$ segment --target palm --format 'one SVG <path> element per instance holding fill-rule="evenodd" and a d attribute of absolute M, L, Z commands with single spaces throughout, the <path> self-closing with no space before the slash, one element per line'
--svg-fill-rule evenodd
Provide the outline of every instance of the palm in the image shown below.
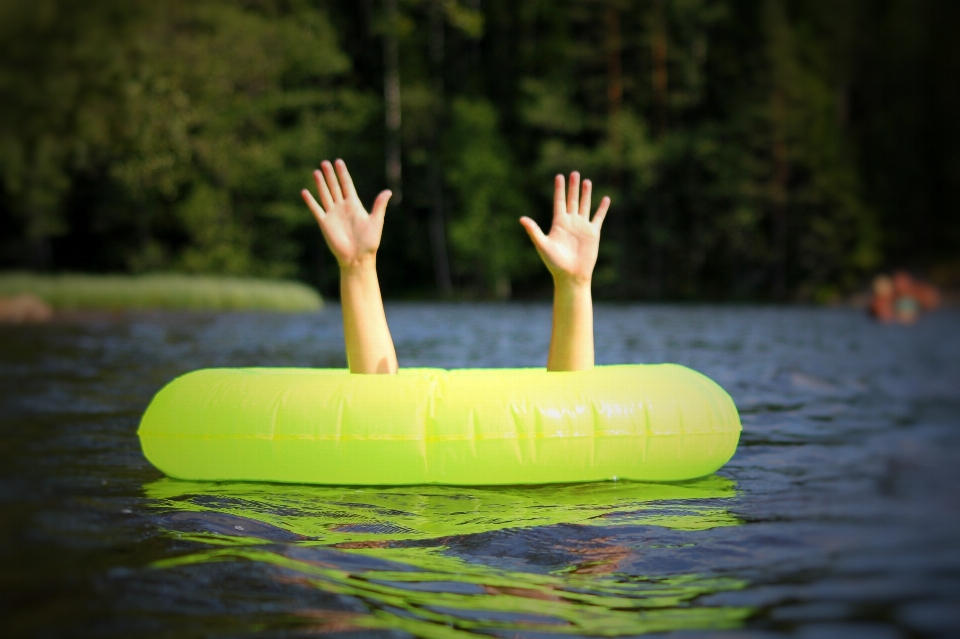
<path fill-rule="evenodd" d="M 601 227 L 610 203 L 609 198 L 604 197 L 592 220 L 590 214 L 592 185 L 589 180 L 584 180 L 582 195 L 580 191 L 579 174 L 575 172 L 570 175 L 570 191 L 565 194 L 563 177 L 558 175 L 555 181 L 554 214 L 550 234 L 543 234 L 536 222 L 524 216 L 520 221 L 528 232 L 544 262 L 554 277 L 563 277 L 581 281 L 590 281 L 597 258 Z"/>
<path fill-rule="evenodd" d="M 551 272 L 555 274 L 567 274 L 579 279 L 590 278 L 597 259 L 599 239 L 599 229 L 583 217 L 576 215 L 563 215 L 554 219 L 551 229 L 545 240 L 537 247 Z"/>
<path fill-rule="evenodd" d="M 379 246 L 383 225 L 382 217 L 375 218 L 368 214 L 358 199 L 355 197 L 336 204 L 328 209 L 323 219 L 318 222 L 330 248 L 340 263 L 348 263 L 356 261 L 367 255 L 375 253 Z"/>
<path fill-rule="evenodd" d="M 350 266 L 375 255 L 381 240 L 385 208 L 391 194 L 388 190 L 380 193 L 374 203 L 371 213 L 367 213 L 360 201 L 349 173 L 341 159 L 336 161 L 336 172 L 330 162 L 324 161 L 321 166 L 322 171 L 314 171 L 322 208 L 308 191 L 304 190 L 302 196 L 317 220 L 327 244 L 341 266 Z"/>

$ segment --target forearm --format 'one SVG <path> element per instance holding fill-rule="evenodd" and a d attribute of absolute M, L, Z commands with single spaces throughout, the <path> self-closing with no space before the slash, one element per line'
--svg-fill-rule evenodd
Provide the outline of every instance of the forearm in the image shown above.
<path fill-rule="evenodd" d="M 547 366 L 547 371 L 571 371 L 591 369 L 594 365 L 594 347 L 592 302 L 590 281 L 577 281 L 555 278 L 552 334 Z"/>
<path fill-rule="evenodd" d="M 341 298 L 348 367 L 352 373 L 396 373 L 398 369 L 396 353 L 388 328 L 377 276 L 375 257 L 350 267 L 341 266 Z"/>

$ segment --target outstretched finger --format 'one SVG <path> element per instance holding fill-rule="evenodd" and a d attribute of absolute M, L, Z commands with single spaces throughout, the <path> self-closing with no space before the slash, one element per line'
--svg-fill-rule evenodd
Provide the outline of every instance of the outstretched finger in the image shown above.
<path fill-rule="evenodd" d="M 602 225 L 612 200 L 606 196 L 602 199 L 593 219 L 593 224 L 599 229 Z"/>
<path fill-rule="evenodd" d="M 321 223 L 325 215 L 324 211 L 316 201 L 312 194 L 306 189 L 302 189 L 301 194 L 303 199 L 319 224 Z"/>
<path fill-rule="evenodd" d="M 538 251 L 541 250 L 547 239 L 546 235 L 542 231 L 537 223 L 529 217 L 524 216 L 520 218 L 520 222 L 530 237 Z"/>
<path fill-rule="evenodd" d="M 388 202 L 392 195 L 392 191 L 388 190 L 384 190 L 376 198 L 371 209 L 371 217 L 382 220 L 385 215 Z"/>
<path fill-rule="evenodd" d="M 576 171 L 571 172 L 568 190 L 567 207 L 567 212 L 574 215 L 577 214 L 579 208 L 580 192 L 580 174 Z"/>
<path fill-rule="evenodd" d="M 325 211 L 329 210 L 334 205 L 334 201 L 328 188 L 322 172 L 318 170 L 314 170 L 313 174 L 317 187 L 320 199 Z"/>
<path fill-rule="evenodd" d="M 330 162 L 325 160 L 321 165 L 321 167 L 331 194 L 334 203 L 338 203 L 343 200 L 343 195 L 333 166 Z"/>
<path fill-rule="evenodd" d="M 342 159 L 337 159 L 335 162 L 336 171 L 339 177 L 343 192 L 344 199 L 356 198 L 357 195 L 354 184 L 345 163 Z"/>
<path fill-rule="evenodd" d="M 554 209 L 554 217 L 566 212 L 566 199 L 564 185 L 564 178 L 562 174 L 558 174 L 555 178 Z"/>
<path fill-rule="evenodd" d="M 580 204 L 579 214 L 589 220 L 590 215 L 592 188 L 592 184 L 591 180 L 587 179 L 583 181 L 582 188 L 582 194 Z"/>

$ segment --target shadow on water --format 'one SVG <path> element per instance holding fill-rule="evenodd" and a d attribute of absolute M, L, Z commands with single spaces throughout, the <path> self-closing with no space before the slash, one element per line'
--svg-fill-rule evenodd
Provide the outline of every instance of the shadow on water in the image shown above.
<path fill-rule="evenodd" d="M 170 537 L 201 544 L 200 550 L 154 563 L 155 568 L 187 570 L 215 562 L 254 563 L 275 581 L 314 589 L 346 599 L 347 609 L 309 608 L 291 611 L 290 627 L 306 626 L 324 632 L 394 627 L 423 637 L 456 637 L 464 631 L 499 634 L 514 632 L 614 636 L 667 630 L 736 627 L 752 610 L 742 606 L 690 606 L 698 596 L 744 588 L 743 580 L 707 574 L 637 575 L 627 569 L 632 559 L 645 552 L 644 535 L 621 535 L 623 529 L 638 532 L 654 527 L 690 532 L 740 525 L 724 504 L 736 496 L 735 482 L 718 476 L 678 484 L 616 483 L 529 487 L 467 488 L 448 487 L 354 488 L 241 483 L 202 483 L 163 479 L 144 486 L 149 505 L 162 513 L 158 523 Z"/>

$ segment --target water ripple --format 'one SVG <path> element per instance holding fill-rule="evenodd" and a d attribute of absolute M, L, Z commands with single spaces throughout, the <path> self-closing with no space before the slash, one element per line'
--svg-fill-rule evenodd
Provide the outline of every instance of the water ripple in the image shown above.
<path fill-rule="evenodd" d="M 745 427 L 739 451 L 719 475 L 681 484 L 616 483 L 560 486 L 479 488 L 420 487 L 366 488 L 182 482 L 163 478 L 141 457 L 135 433 L 139 417 L 154 392 L 176 375 L 206 366 L 344 366 L 338 309 L 304 315 L 140 313 L 34 327 L 0 327 L 0 628 L 5 636 L 227 636 L 357 632 L 364 637 L 503 637 L 625 636 L 676 631 L 735 631 L 738 636 L 950 636 L 959 623 L 960 556 L 960 342 L 956 309 L 930 315 L 912 328 L 881 326 L 850 310 L 790 307 L 598 305 L 595 313 L 599 363 L 679 362 L 708 374 L 732 393 Z M 392 304 L 386 309 L 402 365 L 452 367 L 542 366 L 549 340 L 550 307 L 536 304 Z"/>

